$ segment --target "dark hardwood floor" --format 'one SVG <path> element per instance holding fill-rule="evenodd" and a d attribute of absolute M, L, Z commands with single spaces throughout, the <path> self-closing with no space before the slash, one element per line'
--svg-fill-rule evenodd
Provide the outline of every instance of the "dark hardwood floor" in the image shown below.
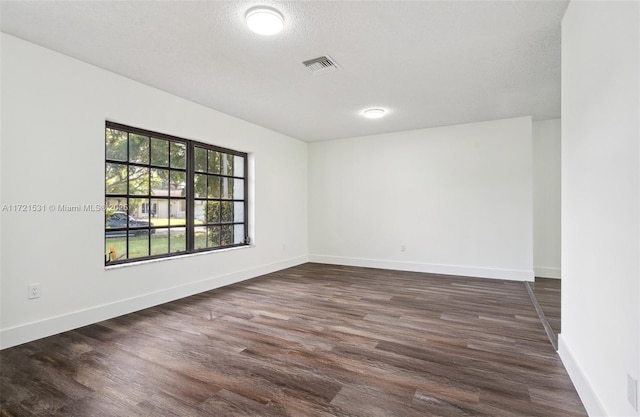
<path fill-rule="evenodd" d="M 557 353 L 550 344 L 523 283 L 316 264 L 307 264 L 0 351 L 0 416 L 362 416 L 456 416 L 555 417 L 587 416 Z"/>

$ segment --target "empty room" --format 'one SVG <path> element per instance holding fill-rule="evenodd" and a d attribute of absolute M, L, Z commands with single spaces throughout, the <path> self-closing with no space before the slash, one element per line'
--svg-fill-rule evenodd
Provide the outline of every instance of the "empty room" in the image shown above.
<path fill-rule="evenodd" d="M 638 417 L 639 412 L 640 344 L 640 3 L 636 1 L 545 0 L 517 1 L 0 1 L 0 416 L 371 416 Z"/>

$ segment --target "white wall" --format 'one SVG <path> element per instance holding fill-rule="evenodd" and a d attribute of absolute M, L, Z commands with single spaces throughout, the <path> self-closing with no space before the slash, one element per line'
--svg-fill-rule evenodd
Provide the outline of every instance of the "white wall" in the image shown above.
<path fill-rule="evenodd" d="M 627 401 L 627 374 L 640 377 L 640 124 L 640 67 L 639 58 L 640 26 L 640 2 L 601 2 L 579 1 L 570 3 L 562 23 L 562 333 L 560 337 L 559 352 L 590 415 L 629 416 L 640 415 Z"/>
<path fill-rule="evenodd" d="M 560 260 L 561 256 L 560 221 L 561 206 L 560 199 L 561 167 L 560 161 L 561 149 L 561 124 L 560 119 L 533 122 L 533 248 L 534 272 L 537 277 L 561 278 Z"/>
<path fill-rule="evenodd" d="M 310 261 L 408 270 L 522 280 L 533 279 L 532 215 L 532 123 L 529 117 L 312 143 L 309 152 Z"/>
<path fill-rule="evenodd" d="M 64 213 L 47 211 L 40 213 L 2 213 L 1 347 L 5 347 L 251 277 L 307 261 L 308 250 L 307 144 L 195 104 L 54 52 L 3 34 L 2 39 L 1 204 L 88 204 L 104 202 L 104 125 L 107 120 L 249 152 L 254 162 L 255 247 L 246 248 L 104 270 L 103 212 Z M 28 283 L 41 283 L 42 298 L 26 300 Z"/>

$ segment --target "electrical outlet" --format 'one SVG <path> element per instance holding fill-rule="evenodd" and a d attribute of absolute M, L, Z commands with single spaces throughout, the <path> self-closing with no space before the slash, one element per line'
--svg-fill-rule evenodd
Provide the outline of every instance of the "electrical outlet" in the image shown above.
<path fill-rule="evenodd" d="M 41 291 L 40 284 L 36 283 L 37 284 L 30 284 L 28 287 L 28 293 L 27 298 L 30 299 L 40 298 L 41 294 Z"/>
<path fill-rule="evenodd" d="M 406 250 L 406 244 L 402 243 L 404 244 L 401 244 L 401 252 L 405 252 Z"/>
<path fill-rule="evenodd" d="M 638 411 L 638 383 L 637 379 L 634 379 L 631 375 L 627 374 L 627 394 L 628 400 L 634 410 Z"/>

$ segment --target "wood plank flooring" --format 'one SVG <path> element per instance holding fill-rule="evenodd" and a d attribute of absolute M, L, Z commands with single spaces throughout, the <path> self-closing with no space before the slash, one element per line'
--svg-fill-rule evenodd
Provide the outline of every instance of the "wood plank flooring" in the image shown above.
<path fill-rule="evenodd" d="M 310 263 L 1 351 L 0 356 L 0 416 L 319 416 L 368 417 L 459 416 L 558 417 L 587 416 L 560 359 L 549 342 L 523 283 L 519 282 L 454 277 Z"/>

